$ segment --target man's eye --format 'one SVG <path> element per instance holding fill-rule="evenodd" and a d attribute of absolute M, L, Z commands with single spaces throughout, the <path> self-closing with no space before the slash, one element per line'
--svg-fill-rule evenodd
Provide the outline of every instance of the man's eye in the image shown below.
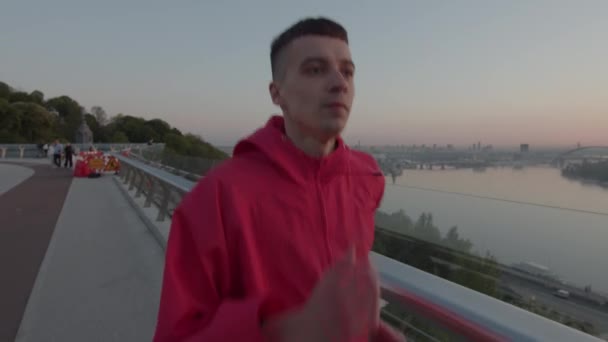
<path fill-rule="evenodd" d="M 313 75 L 317 75 L 322 73 L 322 68 L 318 66 L 312 66 L 307 69 L 307 73 Z"/>
<path fill-rule="evenodd" d="M 344 76 L 348 78 L 352 78 L 354 75 L 354 70 L 347 69 L 342 72 Z"/>

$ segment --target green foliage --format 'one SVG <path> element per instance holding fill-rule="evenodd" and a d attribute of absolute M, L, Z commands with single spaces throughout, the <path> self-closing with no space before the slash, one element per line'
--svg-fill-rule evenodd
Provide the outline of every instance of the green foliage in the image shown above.
<path fill-rule="evenodd" d="M 154 140 L 157 141 L 165 141 L 165 137 L 170 133 L 172 129 L 170 125 L 166 122 L 160 119 L 154 119 L 147 121 L 144 125 L 149 129 L 155 132 L 156 136 Z M 177 135 L 181 135 L 181 131 L 180 133 Z"/>
<path fill-rule="evenodd" d="M 594 327 L 591 323 L 574 319 L 536 302 L 522 300 L 522 296 L 508 289 L 508 285 L 500 284 L 501 278 L 500 266 L 494 256 L 487 252 L 484 257 L 471 252 L 473 245 L 468 239 L 461 238 L 456 226 L 452 227 L 443 237 L 439 229 L 433 224 L 433 215 L 424 213 L 415 222 L 402 210 L 390 214 L 379 211 L 376 214 L 376 229 L 373 250 L 378 253 L 477 291 L 504 301 L 519 307 L 590 334 L 596 334 Z M 417 317 L 401 306 L 389 304 L 385 310 L 389 313 L 442 341 L 450 339 L 444 328 L 435 326 L 421 317 Z"/>
<path fill-rule="evenodd" d="M 117 143 L 128 143 L 129 141 L 127 136 L 124 132 L 120 131 L 115 131 L 111 138 L 111 140 L 112 142 Z"/>
<path fill-rule="evenodd" d="M 58 116 L 56 123 L 57 134 L 61 137 L 70 140 L 74 138 L 77 128 L 80 126 L 82 118 L 83 108 L 79 103 L 68 96 L 62 96 L 58 97 L 52 98 L 46 102 L 46 107 L 57 112 Z"/>
<path fill-rule="evenodd" d="M 460 237 L 457 226 L 452 227 L 444 236 L 434 223 L 432 214 L 422 213 L 415 222 L 401 210 L 390 214 L 379 211 L 376 214 L 376 229 L 373 250 L 381 254 L 427 272 L 491 296 L 496 296 L 499 276 L 498 266 L 493 256 L 488 254 L 483 258 L 472 253 L 473 244 L 467 239 Z M 434 324 L 423 317 L 419 317 L 400 305 L 390 304 L 383 310 L 438 340 L 445 341 L 450 340 L 450 335 L 445 329 Z"/>
<path fill-rule="evenodd" d="M 107 124 L 108 120 L 107 114 L 103 108 L 99 106 L 93 106 L 90 111 L 91 113 L 95 118 L 97 123 L 101 126 L 103 126 Z"/>
<path fill-rule="evenodd" d="M 11 89 L 9 85 L 3 82 L 0 82 L 0 99 L 8 99 L 11 92 Z"/>
<path fill-rule="evenodd" d="M 168 123 L 160 119 L 147 120 L 129 115 L 119 114 L 109 120 L 104 109 L 99 106 L 93 106 L 90 113 L 85 113 L 83 107 L 75 100 L 67 96 L 54 97 L 45 101 L 43 92 L 35 90 L 29 94 L 22 91 L 15 91 L 7 84 L 0 81 L 0 143 L 34 143 L 49 142 L 55 139 L 59 139 L 65 142 L 73 140 L 76 132 L 82 121 L 83 117 L 93 134 L 95 142 L 135 143 L 166 142 L 167 150 L 163 152 L 163 158 L 182 165 L 187 168 L 199 170 L 206 169 L 210 160 L 226 159 L 228 155 L 206 142 L 199 136 L 191 134 L 184 134 L 176 128 L 171 127 Z"/>
<path fill-rule="evenodd" d="M 499 273 L 495 259 L 489 254 L 482 258 L 471 253 L 473 245 L 468 239 L 464 239 L 459 236 L 458 228 L 454 226 L 443 237 L 438 227 L 434 224 L 432 214 L 422 213 L 415 223 L 402 210 L 389 214 L 380 211 L 376 212 L 376 221 L 377 229 L 373 248 L 376 252 L 436 275 L 489 295 L 495 295 L 497 278 Z"/>
<path fill-rule="evenodd" d="M 105 142 L 109 141 L 114 142 L 112 139 L 108 139 L 108 133 L 104 126 L 99 123 L 94 115 L 90 114 L 85 114 L 85 120 L 90 129 L 93 134 L 94 140 L 100 142 Z M 119 142 L 125 142 L 124 140 Z"/>
<path fill-rule="evenodd" d="M 51 115 L 45 108 L 38 104 L 32 102 L 26 103 L 20 102 L 11 104 L 12 107 L 20 113 L 20 128 L 18 131 L 19 134 L 25 141 L 41 143 L 53 139 L 54 132 L 53 131 L 53 119 Z"/>
<path fill-rule="evenodd" d="M 10 103 L 21 102 L 33 102 L 29 94 L 25 92 L 19 91 L 15 92 L 10 93 L 8 98 Z"/>
<path fill-rule="evenodd" d="M 44 105 L 44 95 L 41 91 L 37 90 L 34 90 L 30 95 L 30 101 L 40 105 Z"/>
<path fill-rule="evenodd" d="M 17 135 L 20 130 L 21 126 L 21 112 L 11 104 L 5 99 L 0 99 L 0 130 L 4 130 L 13 134 Z"/>

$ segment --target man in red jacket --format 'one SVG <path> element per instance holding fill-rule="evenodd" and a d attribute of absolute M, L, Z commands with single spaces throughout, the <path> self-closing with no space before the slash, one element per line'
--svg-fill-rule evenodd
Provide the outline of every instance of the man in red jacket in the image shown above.
<path fill-rule="evenodd" d="M 354 95 L 354 64 L 351 58 L 346 30 L 338 24 L 325 18 L 309 18 L 296 23 L 276 38 L 271 47 L 272 80 L 269 89 L 273 103 L 281 108 L 283 116 L 272 116 L 265 126 L 237 144 L 232 159 L 208 173 L 184 199 L 174 214 L 166 255 L 166 264 L 155 341 L 202 341 L 206 342 L 235 341 L 340 341 L 399 341 L 404 339 L 379 320 L 379 290 L 376 275 L 367 258 L 374 238 L 374 214 L 383 196 L 384 178 L 375 161 L 368 155 L 350 149 L 340 137 L 349 117 Z"/>

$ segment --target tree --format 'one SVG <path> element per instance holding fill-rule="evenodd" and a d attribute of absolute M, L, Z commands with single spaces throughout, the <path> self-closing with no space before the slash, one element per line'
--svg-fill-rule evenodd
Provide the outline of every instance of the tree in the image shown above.
<path fill-rule="evenodd" d="M 0 99 L 8 99 L 11 92 L 11 89 L 9 85 L 3 82 L 0 82 Z"/>
<path fill-rule="evenodd" d="M 109 126 L 112 131 L 119 130 L 123 132 L 127 136 L 129 141 L 134 143 L 138 143 L 147 142 L 146 133 L 144 129 L 145 119 L 141 118 L 134 117 L 129 115 L 118 115 L 112 119 Z"/>
<path fill-rule="evenodd" d="M 146 122 L 145 125 L 146 126 L 150 128 L 156 133 L 156 137 L 153 139 L 156 141 L 164 141 L 165 136 L 171 132 L 171 126 L 166 122 L 160 119 L 153 119 Z M 178 135 L 181 135 L 181 131 L 180 134 Z"/>
<path fill-rule="evenodd" d="M 89 113 L 85 114 L 85 121 L 91 130 L 93 137 L 94 141 L 99 142 L 108 142 L 107 140 L 107 136 L 106 131 L 103 126 L 100 125 L 97 120 L 95 116 Z"/>
<path fill-rule="evenodd" d="M 51 98 L 46 103 L 47 108 L 49 108 L 58 112 L 58 116 L 57 128 L 59 135 L 68 140 L 72 140 L 78 127 L 80 126 L 82 118 L 83 108 L 79 103 L 68 96 L 61 96 L 59 97 Z"/>
<path fill-rule="evenodd" d="M 112 136 L 110 140 L 110 142 L 115 143 L 129 143 L 129 140 L 127 136 L 124 132 L 120 131 L 116 131 Z"/>
<path fill-rule="evenodd" d="M 375 252 L 472 289 L 493 296 L 497 296 L 499 274 L 498 265 L 493 256 L 488 253 L 484 258 L 469 252 L 472 247 L 470 241 L 459 236 L 457 227 L 452 227 L 444 237 L 434 224 L 432 214 L 422 213 L 415 223 L 401 210 L 392 214 L 376 211 L 376 228 L 373 248 Z M 415 317 L 398 306 L 389 304 L 384 310 L 401 319 L 414 324 L 417 328 L 442 340 L 442 331 L 433 326 L 418 322 Z"/>
<path fill-rule="evenodd" d="M 20 124 L 21 120 L 19 111 L 12 106 L 6 99 L 0 99 L 0 128 L 15 132 L 20 130 Z"/>
<path fill-rule="evenodd" d="M 29 95 L 32 102 L 35 102 L 36 104 L 43 105 L 44 103 L 44 95 L 41 91 L 37 90 L 35 90 Z"/>
<path fill-rule="evenodd" d="M 13 103 L 18 102 L 32 102 L 32 100 L 29 94 L 25 92 L 19 91 L 17 92 L 11 92 L 9 95 L 9 102 Z"/>
<path fill-rule="evenodd" d="M 38 143 L 58 138 L 65 141 L 72 140 L 83 119 L 87 123 L 93 134 L 96 142 L 143 143 L 153 140 L 157 142 L 166 142 L 167 150 L 158 154 L 166 156 L 171 156 L 172 160 L 181 160 L 184 166 L 193 170 L 206 170 L 211 166 L 215 165 L 215 160 L 228 158 L 226 154 L 203 140 L 200 136 L 189 134 L 183 135 L 182 132 L 160 119 L 147 120 L 121 113 L 108 120 L 107 115 L 101 106 L 92 106 L 90 114 L 85 114 L 82 106 L 75 100 L 66 95 L 44 100 L 44 95 L 40 90 L 35 90 L 29 93 L 22 91 L 15 91 L 7 84 L 0 81 L 0 143 Z"/>
<path fill-rule="evenodd" d="M 46 141 L 50 141 L 53 137 L 52 122 L 51 114 L 45 108 L 38 104 L 32 102 L 26 103 L 19 102 L 11 105 L 20 113 L 21 120 L 19 133 L 27 142 L 36 142 L 41 143 Z"/>
<path fill-rule="evenodd" d="M 188 149 L 189 147 L 187 146 L 188 142 L 184 139 L 183 140 L 183 136 L 174 134 L 175 133 L 170 133 L 165 136 L 165 140 L 166 148 L 171 150 L 175 152 L 176 153 L 185 153 Z"/>
<path fill-rule="evenodd" d="M 416 222 L 414 226 L 413 232 L 413 236 L 420 239 L 433 243 L 440 243 L 441 239 L 441 234 L 439 230 L 433 223 L 433 218 L 432 214 L 423 213 Z"/>
<path fill-rule="evenodd" d="M 476 290 L 491 295 L 495 295 L 497 280 L 499 273 L 496 261 L 492 255 L 488 253 L 484 258 L 470 253 L 473 244 L 467 239 L 463 239 L 459 236 L 457 227 L 452 227 L 444 237 L 435 225 L 431 214 L 423 213 L 415 223 L 402 211 L 390 214 L 378 211 L 376 215 L 376 222 L 377 226 L 373 250 L 377 252 L 415 267 Z"/>
<path fill-rule="evenodd" d="M 20 137 L 19 133 L 21 129 L 21 112 L 11 104 L 5 98 L 0 98 L 0 143 L 10 143 L 21 142 L 24 140 Z"/>
<path fill-rule="evenodd" d="M 446 235 L 443 240 L 443 244 L 449 248 L 461 251 L 469 252 L 471 249 L 473 244 L 467 239 L 462 239 L 459 237 L 458 228 L 457 226 L 453 226 Z"/>
<path fill-rule="evenodd" d="M 104 109 L 100 106 L 93 106 L 90 111 L 93 116 L 95 117 L 96 121 L 100 126 L 105 126 L 108 122 L 108 118 L 106 113 Z"/>

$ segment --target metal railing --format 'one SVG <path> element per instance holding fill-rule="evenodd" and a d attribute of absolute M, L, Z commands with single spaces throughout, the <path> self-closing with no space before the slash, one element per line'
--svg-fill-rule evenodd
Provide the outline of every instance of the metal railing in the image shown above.
<path fill-rule="evenodd" d="M 223 161 L 220 159 L 213 159 L 191 156 L 183 155 L 179 154 L 172 150 L 159 145 L 147 147 L 136 151 L 134 157 L 141 161 L 151 164 L 163 169 L 168 170 L 173 173 L 182 175 L 188 179 L 196 181 Z"/>
<path fill-rule="evenodd" d="M 180 176 L 185 178 L 191 181 L 197 181 L 203 177 L 200 175 L 181 170 L 162 163 L 163 162 L 147 159 L 138 153 L 131 153 L 130 157 L 140 162 L 151 166 L 158 169 L 164 170 L 172 174 Z"/>
<path fill-rule="evenodd" d="M 601 341 L 592 336 L 472 290 L 384 256 L 372 252 L 370 258 L 378 270 L 382 286 L 382 296 L 390 304 L 398 305 L 401 310 L 420 321 L 434 326 L 436 330 L 443 331 L 445 335 L 437 340 L 492 341 Z"/>
<path fill-rule="evenodd" d="M 381 285 L 382 298 L 389 303 L 382 310 L 382 318 L 405 333 L 409 341 L 601 341 L 595 337 L 462 286 L 374 252 L 370 252 L 370 259 L 378 271 Z M 157 221 L 163 221 L 171 217 L 173 211 L 183 197 L 194 187 L 195 183 L 179 175 L 132 158 L 116 155 L 121 162 L 121 175 L 123 182 L 135 191 L 135 197 L 145 196 L 144 207 L 157 206 L 158 211 Z"/>
<path fill-rule="evenodd" d="M 135 198 L 145 196 L 144 208 L 149 208 L 154 204 L 158 209 L 157 221 L 164 221 L 167 217 L 171 217 L 174 210 L 185 194 L 189 192 L 194 185 L 193 182 L 177 174 L 171 173 L 166 170 L 160 169 L 136 159 L 115 154 L 113 155 L 120 160 L 121 166 L 120 176 L 125 185 L 128 185 L 128 190 L 135 190 Z"/>
<path fill-rule="evenodd" d="M 45 155 L 43 150 L 36 144 L 0 144 L 0 159 L 9 158 L 25 159 L 26 158 L 42 158 L 53 157 L 49 155 Z M 130 149 L 135 152 L 140 152 L 148 148 L 148 145 L 143 143 L 112 143 L 90 144 L 83 144 L 73 143 L 72 145 L 77 151 L 86 150 L 92 145 L 99 151 L 109 152 L 125 150 L 126 149 Z M 160 145 L 164 146 L 164 144 L 155 144 Z"/>

